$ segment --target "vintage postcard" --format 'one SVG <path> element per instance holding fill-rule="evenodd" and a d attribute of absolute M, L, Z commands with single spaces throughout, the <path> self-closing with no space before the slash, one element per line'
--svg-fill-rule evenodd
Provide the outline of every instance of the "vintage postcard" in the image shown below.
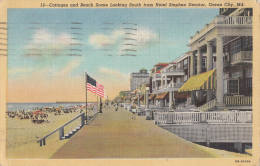
<path fill-rule="evenodd" d="M 260 5 L 255 1 L 194 1 L 150 1 L 122 0 L 118 1 L 76 0 L 69 1 L 61 0 L 48 1 L 34 0 L 1 0 L 0 41 L 0 133 L 0 166 L 33 165 L 196 165 L 251 165 L 260 166 L 260 123 L 257 99 L 259 82 L 258 69 Z"/>

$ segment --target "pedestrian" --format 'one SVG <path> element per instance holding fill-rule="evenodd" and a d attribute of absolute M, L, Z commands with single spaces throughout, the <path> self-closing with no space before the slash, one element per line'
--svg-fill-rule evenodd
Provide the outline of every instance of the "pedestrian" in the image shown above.
<path fill-rule="evenodd" d="M 102 113 L 102 102 L 100 102 L 100 112 L 98 113 Z"/>
<path fill-rule="evenodd" d="M 118 111 L 118 106 L 116 102 L 115 105 L 115 111 Z"/>

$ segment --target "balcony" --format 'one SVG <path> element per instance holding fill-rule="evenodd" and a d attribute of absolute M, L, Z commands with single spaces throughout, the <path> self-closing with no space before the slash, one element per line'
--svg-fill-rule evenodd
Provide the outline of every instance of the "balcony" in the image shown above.
<path fill-rule="evenodd" d="M 152 79 L 155 81 L 161 80 L 161 73 L 156 73 L 152 74 Z"/>
<path fill-rule="evenodd" d="M 252 51 L 241 51 L 235 54 L 231 55 L 231 59 L 230 64 L 233 65 L 241 63 L 252 63 Z"/>
<path fill-rule="evenodd" d="M 225 96 L 224 98 L 224 102 L 226 106 L 251 106 L 252 104 L 252 96 L 248 96 L 238 95 L 236 96 Z"/>
<path fill-rule="evenodd" d="M 195 35 L 191 37 L 189 42 L 190 44 L 193 43 L 198 40 L 207 33 L 212 30 L 218 25 L 230 26 L 234 26 L 239 25 L 239 26 L 248 25 L 252 25 L 252 16 L 217 16 L 208 24 L 202 29 L 199 31 L 197 31 Z"/>
<path fill-rule="evenodd" d="M 178 90 L 183 84 L 184 83 L 169 83 L 169 84 L 165 86 L 161 86 L 154 89 L 154 93 L 161 93 L 165 92 L 174 91 Z"/>
<path fill-rule="evenodd" d="M 179 69 L 176 70 L 167 72 L 166 72 L 161 73 L 167 76 L 183 76 L 185 74 L 183 70 Z"/>

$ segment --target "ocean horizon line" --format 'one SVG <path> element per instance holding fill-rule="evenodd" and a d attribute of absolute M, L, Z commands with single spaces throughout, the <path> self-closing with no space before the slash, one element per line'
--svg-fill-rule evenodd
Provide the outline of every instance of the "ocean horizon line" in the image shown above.
<path fill-rule="evenodd" d="M 51 103 L 55 104 L 56 103 L 56 104 L 69 103 L 87 103 L 85 101 L 83 102 L 79 101 L 73 102 L 75 101 L 67 101 L 69 102 L 7 102 L 7 104 L 46 104 Z M 88 101 L 88 103 L 94 103 L 98 101 L 96 101 Z"/>

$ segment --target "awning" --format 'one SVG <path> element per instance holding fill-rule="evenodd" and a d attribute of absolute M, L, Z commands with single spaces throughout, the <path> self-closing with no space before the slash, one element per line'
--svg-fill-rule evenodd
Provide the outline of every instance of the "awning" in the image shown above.
<path fill-rule="evenodd" d="M 141 95 L 140 98 L 140 100 L 143 100 L 144 99 L 144 95 Z"/>
<path fill-rule="evenodd" d="M 201 73 L 201 74 L 190 77 L 188 81 L 184 83 L 182 87 L 177 91 L 179 92 L 190 91 L 206 89 L 215 89 L 215 79 L 216 81 L 215 74 L 215 69 L 214 69 L 207 72 Z"/>
<path fill-rule="evenodd" d="M 150 96 L 149 94 L 149 100 L 153 100 L 156 95 L 155 94 L 151 94 Z"/>
<path fill-rule="evenodd" d="M 138 98 L 137 97 L 133 97 L 132 99 L 133 101 L 137 101 Z"/>
<path fill-rule="evenodd" d="M 165 93 L 161 93 L 157 95 L 155 99 L 160 100 L 165 99 L 166 95 L 167 97 L 168 92 L 163 92 Z"/>
<path fill-rule="evenodd" d="M 184 92 L 179 92 L 175 91 L 174 94 L 174 98 L 179 99 L 186 99 L 188 97 L 188 93 Z"/>

